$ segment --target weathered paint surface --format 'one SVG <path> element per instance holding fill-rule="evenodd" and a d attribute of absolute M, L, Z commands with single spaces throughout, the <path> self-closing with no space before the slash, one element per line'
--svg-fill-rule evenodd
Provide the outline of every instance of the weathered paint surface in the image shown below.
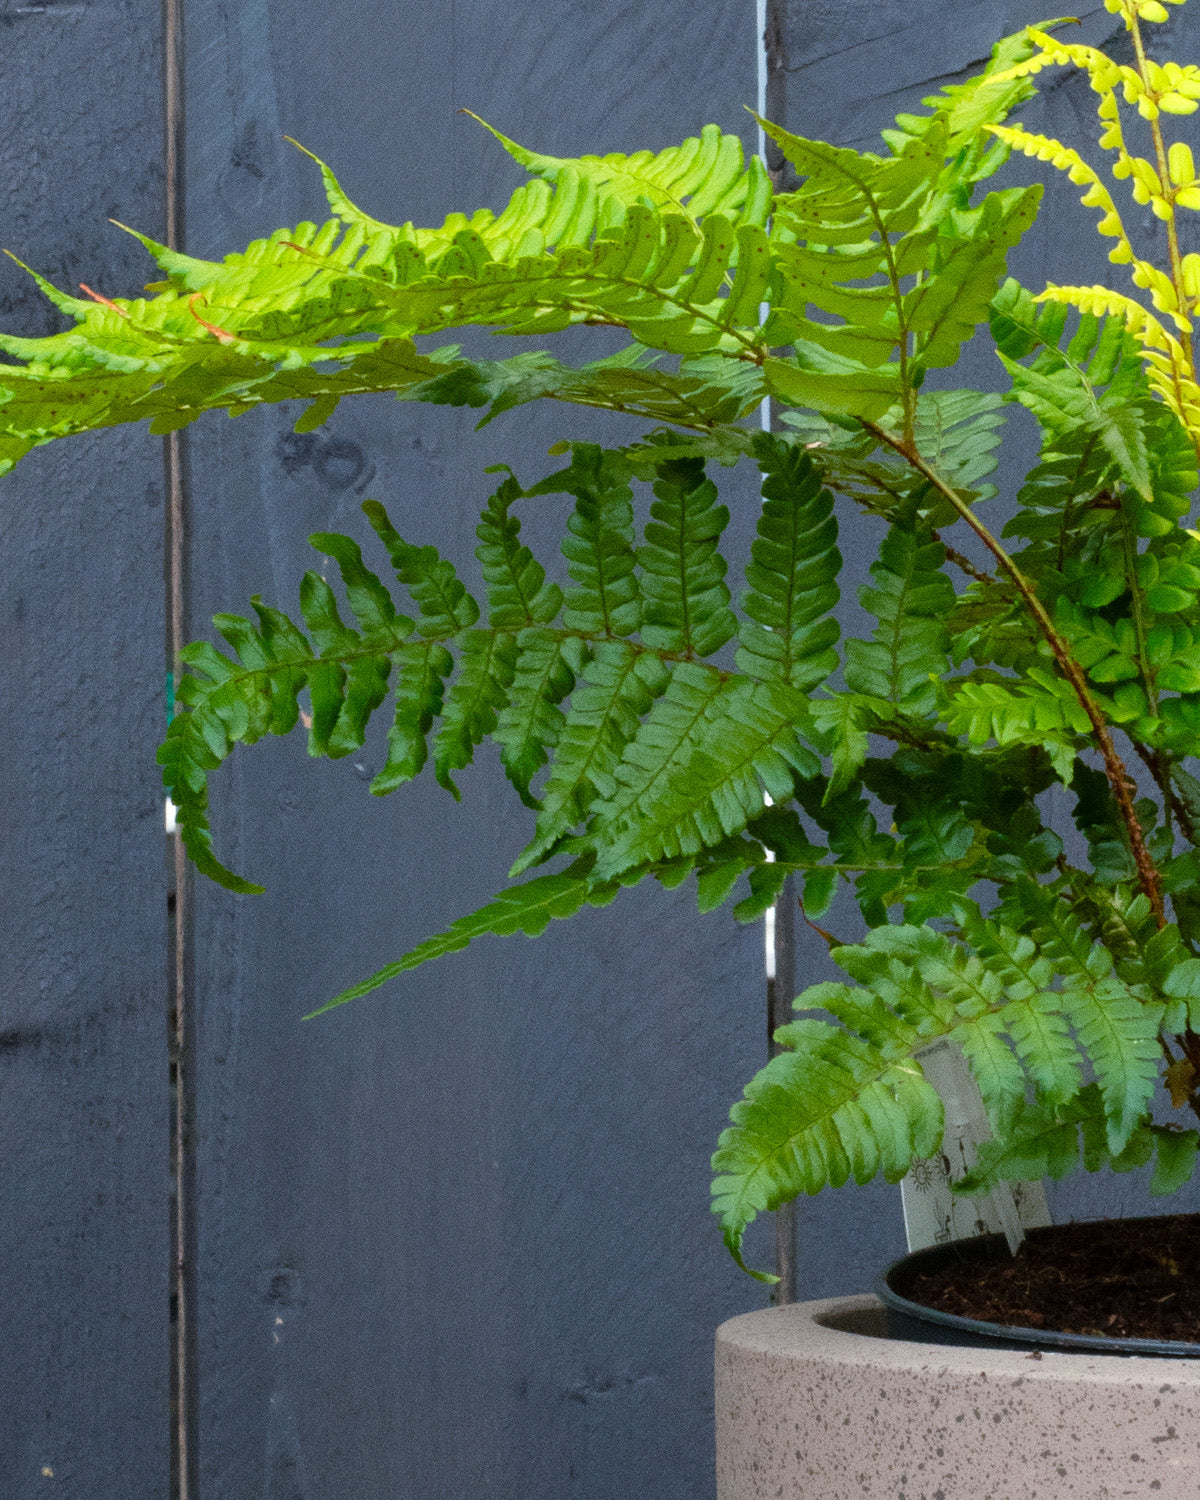
<path fill-rule="evenodd" d="M 540 939 L 486 942 L 330 1017 L 300 1025 L 300 1013 L 497 891 L 530 826 L 489 761 L 461 777 L 462 806 L 426 779 L 380 802 L 366 791 L 382 746 L 335 765 L 306 762 L 300 738 L 241 755 L 214 787 L 219 845 L 237 866 L 269 886 L 263 898 L 195 891 L 194 992 L 197 1009 L 197 1462 L 201 1500 L 323 1500 L 327 1496 L 423 1500 L 707 1497 L 712 1494 L 711 1330 L 725 1313 L 762 1305 L 763 1293 L 728 1262 L 707 1206 L 707 1161 L 731 1101 L 764 1054 L 761 932 L 697 916 L 690 892 L 637 891 Z M 502 204 L 520 174 L 458 106 L 468 106 L 520 141 L 557 152 L 664 146 L 712 118 L 752 135 L 756 38 L 744 5 L 599 6 L 469 3 L 414 12 L 375 0 L 345 8 L 246 1 L 235 8 L 197 0 L 188 7 L 189 242 L 201 254 L 324 210 L 316 170 L 280 138 L 292 134 L 334 166 L 350 196 L 380 218 L 431 224 L 453 209 Z M 345 403 L 326 429 L 298 438 L 292 411 L 201 423 L 190 432 L 192 628 L 255 593 L 293 607 L 301 570 L 319 562 L 303 539 L 316 528 L 352 531 L 379 560 L 358 506 L 373 495 L 413 540 L 436 543 L 472 571 L 473 527 L 490 487 L 483 465 L 504 460 L 529 481 L 557 465 L 545 452 L 555 439 L 640 431 L 563 408 L 527 408 L 477 435 L 472 414 L 380 401 Z M 730 490 L 744 531 L 753 521 L 755 493 L 739 474 Z M 564 502 L 547 500 L 544 531 L 555 533 Z M 686 68 L 674 38 L 688 35 Z"/>
<path fill-rule="evenodd" d="M 162 442 L 137 432 L 75 441 L 33 455 L 0 485 L 0 614 L 3 620 L 0 773 L 4 789 L 0 976 L 0 1493 L 8 1500 L 58 1495 L 86 1500 L 162 1500 L 169 1494 L 166 933 L 162 808 L 152 748 L 163 727 Z M 127 289 L 146 278 L 142 248 L 106 223 L 109 216 L 161 233 L 160 23 L 155 6 L 111 2 L 0 7 L 0 75 L 4 102 L 0 242 L 61 285 Z M 0 327 L 29 335 L 52 331 L 57 314 L 7 258 L 0 267 Z"/>

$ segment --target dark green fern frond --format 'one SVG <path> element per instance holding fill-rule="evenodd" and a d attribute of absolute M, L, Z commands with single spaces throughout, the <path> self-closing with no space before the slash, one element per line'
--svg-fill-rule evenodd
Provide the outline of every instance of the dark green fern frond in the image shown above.
<path fill-rule="evenodd" d="M 1146 1105 L 1154 1079 L 1162 1004 L 1123 987 L 1110 961 L 1061 911 L 1041 944 L 985 918 L 968 902 L 958 903 L 972 946 L 927 926 L 881 926 L 868 933 L 862 943 L 833 950 L 832 957 L 857 983 L 815 985 L 797 998 L 797 1009 L 821 1009 L 834 1019 L 805 1018 L 776 1033 L 786 1050 L 752 1080 L 714 1157 L 714 1209 L 721 1214 L 727 1242 L 737 1256 L 745 1229 L 756 1214 L 800 1193 L 884 1174 L 895 1181 L 916 1156 L 933 1154 L 941 1140 L 941 1102 L 920 1073 L 919 1052 L 943 1036 L 961 1046 L 978 1085 L 998 1144 L 981 1157 L 994 1177 L 1010 1140 L 1024 1141 L 1030 1118 L 1024 1090 L 1027 1073 L 1043 1078 L 1055 1111 L 1074 1109 L 1081 1096 L 1066 1030 L 1049 1012 L 1063 1019 L 1095 1071 L 1105 1152 L 1118 1157 L 1147 1126 Z"/>
<path fill-rule="evenodd" d="M 1043 429 L 1041 472 L 1035 470 L 1027 483 L 1044 488 L 1067 479 L 1071 485 L 1069 498 L 1091 495 L 1122 484 L 1136 495 L 1135 523 L 1138 536 L 1167 535 L 1188 511 L 1196 482 L 1195 451 L 1181 422 L 1154 397 L 1144 371 L 1138 345 L 1120 318 L 1100 319 L 1090 314 L 1080 316 L 1074 332 L 1066 339 L 1068 309 L 1059 303 L 1038 307 L 1028 292 L 1010 279 L 992 303 L 991 324 L 998 351 L 1013 379 L 1013 396 L 1034 413 Z M 1039 497 L 1034 487 L 1026 499 L 1036 503 Z"/>
<path fill-rule="evenodd" d="M 586 873 L 567 872 L 543 876 L 505 889 L 479 911 L 455 921 L 445 932 L 426 940 L 398 960 L 388 964 L 368 978 L 347 988 L 307 1017 L 316 1016 L 368 994 L 404 972 L 433 959 L 463 949 L 476 938 L 490 934 L 508 935 L 520 932 L 528 936 L 538 936 L 552 920 L 570 918 L 586 905 L 606 906 L 619 892 L 621 882 L 595 880 Z"/>
<path fill-rule="evenodd" d="M 735 635 L 737 624 L 729 607 L 730 593 L 724 582 L 726 564 L 717 547 L 730 515 L 726 506 L 719 504 L 716 486 L 706 477 L 702 461 L 691 459 L 671 460 L 660 465 L 654 491 L 656 496 L 637 556 L 644 598 L 642 637 L 650 647 L 689 659 L 711 655 Z"/>
<path fill-rule="evenodd" d="M 834 647 L 840 632 L 833 614 L 840 597 L 837 579 L 841 564 L 832 494 L 822 487 L 820 471 L 802 448 L 764 435 L 756 440 L 755 457 L 764 476 L 763 501 L 741 606 L 747 620 L 740 626 L 737 665 L 747 675 L 762 679 L 776 678 L 800 690 L 812 689 L 837 668 L 838 660 Z"/>
<path fill-rule="evenodd" d="M 436 737 L 434 762 L 436 778 L 457 798 L 458 792 L 451 773 L 472 763 L 475 748 L 497 730 L 499 713 L 507 706 L 514 677 L 519 647 L 517 636 L 498 630 L 467 630 L 458 639 L 459 657 L 458 672 L 444 702 L 441 726 Z"/>
<path fill-rule="evenodd" d="M 234 653 L 229 657 L 206 643 L 187 646 L 181 656 L 189 670 L 178 686 L 179 703 L 187 709 L 173 720 L 159 755 L 167 790 L 176 808 L 181 837 L 198 867 L 227 887 L 244 892 L 258 889 L 226 869 L 213 855 L 207 814 L 209 774 L 221 765 L 238 743 L 250 744 L 266 733 L 287 734 L 299 719 L 299 695 L 307 688 L 311 706 L 310 753 L 339 757 L 361 746 L 368 718 L 384 700 L 393 663 L 398 664 L 401 676 L 418 670 L 422 679 L 401 696 L 412 705 L 405 731 L 395 742 L 384 773 L 395 785 L 424 754 L 423 737 L 419 757 L 415 744 L 419 723 L 428 722 L 440 701 L 440 675 L 430 666 L 450 666 L 446 649 L 432 641 L 411 642 L 414 621 L 398 613 L 381 581 L 364 566 L 357 545 L 345 538 L 319 533 L 313 541 L 338 564 L 358 629 L 343 623 L 329 585 L 318 573 L 307 574 L 301 589 L 301 611 L 312 641 L 286 615 L 254 600 L 258 626 L 238 616 L 218 616 L 215 623 Z"/>
<path fill-rule="evenodd" d="M 845 651 L 845 678 L 848 688 L 895 705 L 898 710 L 915 715 L 927 713 L 934 701 L 935 689 L 931 678 L 940 679 L 946 673 L 948 640 L 946 622 L 954 603 L 953 589 L 941 568 L 945 558 L 945 547 L 922 534 L 896 523 L 881 544 L 878 561 L 871 566 L 872 585 L 860 590 L 860 600 L 878 622 L 872 641 L 848 641 Z"/>
<path fill-rule="evenodd" d="M 642 620 L 642 601 L 635 554 L 632 497 L 628 470 L 620 455 L 591 444 L 575 444 L 570 467 L 531 488 L 529 495 L 566 492 L 577 502 L 560 545 L 575 587 L 566 593 L 564 619 L 565 627 L 592 635 L 626 637 L 638 629 Z"/>
<path fill-rule="evenodd" d="M 796 777 L 816 776 L 820 762 L 801 739 L 798 727 L 804 720 L 804 699 L 780 682 L 739 682 L 713 695 L 680 754 L 661 779 L 653 799 L 639 800 L 630 810 L 628 787 L 641 779 L 644 767 L 637 765 L 617 796 L 597 808 L 598 875 L 615 875 L 632 866 L 696 853 L 741 830 L 762 808 L 765 792 L 779 802 L 791 797 Z M 619 783 L 627 771 L 627 761 L 616 766 L 614 776 Z M 623 816 L 613 811 L 618 805 L 629 809 Z"/>
<path fill-rule="evenodd" d="M 674 770 L 686 762 L 704 733 L 705 726 L 725 688 L 725 678 L 716 668 L 698 663 L 680 662 L 672 666 L 668 683 L 642 719 L 633 738 L 626 745 L 597 811 L 600 822 L 618 830 L 637 820 L 640 809 L 651 806 L 664 791 Z"/>
<path fill-rule="evenodd" d="M 476 532 L 479 542 L 476 551 L 487 587 L 489 621 L 493 627 L 513 629 L 549 623 L 555 619 L 562 605 L 562 592 L 558 585 L 546 582 L 545 570 L 519 538 L 520 523 L 511 512 L 512 505 L 524 494 L 515 478 L 511 475 L 488 500 Z"/>
<path fill-rule="evenodd" d="M 1155 1163 L 1147 1190 L 1154 1196 L 1175 1192 L 1193 1177 L 1200 1148 L 1200 1132 L 1156 1123 L 1145 1116 L 1139 1121 L 1123 1149 L 1114 1153 L 1108 1142 L 1104 1104 L 1098 1086 L 1090 1083 L 1069 1100 L 1056 1107 L 1037 1103 L 1026 1105 L 1015 1129 L 1002 1141 L 988 1141 L 980 1145 L 976 1165 L 955 1187 L 956 1191 L 971 1194 L 988 1191 L 1002 1181 L 1059 1180 L 1082 1166 L 1087 1171 L 1110 1170 L 1123 1173 Z"/>
<path fill-rule="evenodd" d="M 452 563 L 440 557 L 433 546 L 419 547 L 405 541 L 393 527 L 383 507 L 376 501 L 369 500 L 363 503 L 363 513 L 386 547 L 397 577 L 408 590 L 420 611 L 416 627 L 419 633 L 430 638 L 451 636 L 475 624 L 479 617 L 479 606 L 460 581 Z"/>
<path fill-rule="evenodd" d="M 553 763 L 540 794 L 540 805 L 534 839 L 509 872 L 515 877 L 546 857 L 563 834 L 584 820 L 593 802 L 611 795 L 617 785 L 612 774 L 655 699 L 664 692 L 671 676 L 667 667 L 655 654 L 637 651 L 625 641 L 600 641 L 582 667 L 556 747 Z"/>
<path fill-rule="evenodd" d="M 449 650 L 437 640 L 424 639 L 412 642 L 396 654 L 395 711 L 393 722 L 388 732 L 386 762 L 371 782 L 371 791 L 378 795 L 386 794 L 418 775 L 427 760 L 427 737 L 435 720 L 442 710 L 446 680 L 453 670 L 454 660 Z"/>
<path fill-rule="evenodd" d="M 505 706 L 499 715 L 494 736 L 500 747 L 501 760 L 507 774 L 525 805 L 537 808 L 538 802 L 531 790 L 531 782 L 557 743 L 566 719 L 558 705 L 573 691 L 587 649 L 579 638 L 547 628 L 534 627 L 521 632 L 517 639 L 517 653 L 514 673 Z"/>
<path fill-rule="evenodd" d="M 488 409 L 477 425 L 482 428 L 500 415 L 535 400 L 546 399 L 618 412 L 657 422 L 668 422 L 701 432 L 720 431 L 730 443 L 740 430 L 727 428 L 753 410 L 766 392 L 762 377 L 755 363 L 708 356 L 681 359 L 673 370 L 665 365 L 663 353 L 632 343 L 618 353 L 571 368 L 545 351 L 522 353 L 503 360 L 464 360 L 453 345 L 436 353 L 446 373 L 416 380 L 396 390 L 397 399 Z M 347 386 L 362 374 L 360 358 L 346 378 Z"/>
<path fill-rule="evenodd" d="M 915 515 L 922 523 L 935 528 L 954 523 L 954 512 L 928 481 L 892 449 L 878 447 L 876 437 L 856 422 L 838 422 L 814 413 L 791 411 L 782 414 L 782 423 L 813 451 L 828 484 L 863 507 L 889 520 Z M 1003 397 L 969 390 L 931 391 L 919 391 L 912 406 L 913 442 L 922 459 L 971 504 L 994 496 L 995 487 L 982 481 L 995 470 L 1003 423 Z M 897 430 L 903 426 L 903 411 L 895 407 L 879 419 L 886 430 Z"/>

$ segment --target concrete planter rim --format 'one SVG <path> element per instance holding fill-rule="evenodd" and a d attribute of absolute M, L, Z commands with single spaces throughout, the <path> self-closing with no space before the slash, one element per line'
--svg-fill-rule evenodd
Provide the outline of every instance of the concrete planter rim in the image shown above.
<path fill-rule="evenodd" d="M 718 1329 L 716 1354 L 717 1500 L 976 1500 L 1125 1500 L 1194 1500 L 1200 1489 L 1200 1362 L 1170 1358 L 923 1344 L 887 1337 L 883 1307 L 873 1295 L 858 1295 L 763 1310 L 732 1319 Z"/>

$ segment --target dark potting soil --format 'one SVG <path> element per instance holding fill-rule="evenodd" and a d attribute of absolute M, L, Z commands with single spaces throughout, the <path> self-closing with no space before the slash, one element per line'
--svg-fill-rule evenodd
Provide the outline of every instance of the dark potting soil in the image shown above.
<path fill-rule="evenodd" d="M 959 1316 L 997 1324 L 1108 1337 L 1200 1342 L 1200 1215 L 1184 1215 L 1073 1223 L 1031 1231 L 1015 1257 L 949 1266 L 907 1280 L 903 1294 L 913 1301 Z"/>

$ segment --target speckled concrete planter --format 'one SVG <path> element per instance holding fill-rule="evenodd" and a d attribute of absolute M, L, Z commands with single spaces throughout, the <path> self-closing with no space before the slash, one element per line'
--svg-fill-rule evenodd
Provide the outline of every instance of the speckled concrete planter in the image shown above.
<path fill-rule="evenodd" d="M 716 1353 L 717 1500 L 1126 1500 L 1197 1500 L 1200 1495 L 1200 1363 L 1166 1359 L 946 1347 L 887 1339 L 881 1306 L 872 1296 L 801 1304 L 744 1315 L 718 1329 Z"/>

